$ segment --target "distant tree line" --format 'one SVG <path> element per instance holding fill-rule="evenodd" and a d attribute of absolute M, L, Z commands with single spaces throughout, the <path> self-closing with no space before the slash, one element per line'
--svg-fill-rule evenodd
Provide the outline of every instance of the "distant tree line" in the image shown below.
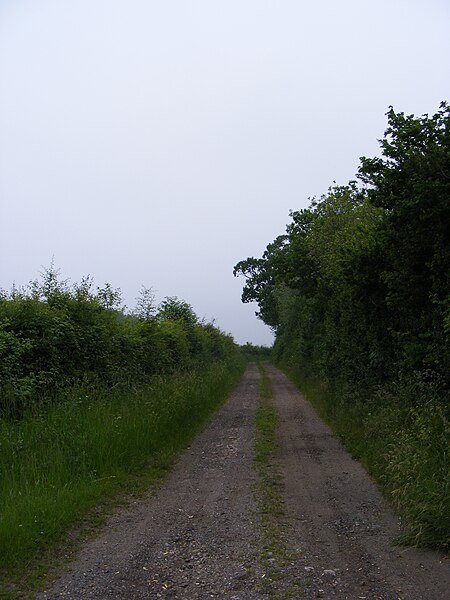
<path fill-rule="evenodd" d="M 254 361 L 269 360 L 271 355 L 271 348 L 267 346 L 261 345 L 257 345 L 247 342 L 239 347 L 241 352 L 245 358 L 249 361 Z"/>
<path fill-rule="evenodd" d="M 33 282 L 25 289 L 2 292 L 0 299 L 0 416 L 19 417 L 32 403 L 41 403 L 57 398 L 65 388 L 80 384 L 100 384 L 110 386 L 126 382 L 134 385 L 151 377 L 189 368 L 217 360 L 227 359 L 235 353 L 237 348 L 232 339 L 210 323 L 201 323 L 190 305 L 175 297 L 167 297 L 156 307 L 151 289 L 142 287 L 135 311 L 127 313 L 121 305 L 121 292 L 108 284 L 101 288 L 95 288 L 92 279 L 88 277 L 73 285 L 60 279 L 58 271 L 52 266 L 43 273 L 42 280 Z"/>

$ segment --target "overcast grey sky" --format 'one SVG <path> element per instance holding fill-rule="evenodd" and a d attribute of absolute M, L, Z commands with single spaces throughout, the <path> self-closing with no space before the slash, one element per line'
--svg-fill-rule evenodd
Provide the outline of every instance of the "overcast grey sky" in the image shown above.
<path fill-rule="evenodd" d="M 260 256 L 267 244 L 284 231 L 290 210 L 308 206 L 308 197 L 322 195 L 334 181 L 342 185 L 354 177 L 361 155 L 374 156 L 384 131 L 388 106 L 415 115 L 435 112 L 441 100 L 450 100 L 450 3 L 446 0 L 318 0 L 309 2 L 289 0 L 0 0 L 0 148 L 1 258 L 0 287 L 25 284 L 54 258 L 63 275 L 75 281 L 90 273 L 99 286 L 106 281 L 122 289 L 126 305 L 132 306 L 142 284 L 155 288 L 158 300 L 173 294 L 191 303 L 199 316 L 213 319 L 239 342 L 271 343 L 271 331 L 254 317 L 255 306 L 240 304 L 242 281 L 232 277 L 233 264 L 249 256 Z"/>

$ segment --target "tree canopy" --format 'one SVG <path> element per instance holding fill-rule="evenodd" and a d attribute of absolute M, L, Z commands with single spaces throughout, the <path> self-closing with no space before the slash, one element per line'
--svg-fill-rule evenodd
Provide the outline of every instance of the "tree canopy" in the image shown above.
<path fill-rule="evenodd" d="M 450 107 L 443 102 L 435 115 L 418 117 L 396 113 L 391 106 L 387 114 L 388 126 L 380 143 L 381 157 L 361 158 L 357 179 L 344 186 L 334 186 L 319 199 L 312 200 L 308 208 L 293 212 L 285 233 L 270 243 L 261 258 L 248 257 L 234 266 L 234 275 L 244 275 L 243 302 L 257 301 L 259 307 L 258 316 L 276 332 L 276 352 L 287 359 L 301 362 L 330 377 L 379 381 L 406 372 L 430 370 L 445 378 L 450 370 L 449 340 L 450 326 Z"/>

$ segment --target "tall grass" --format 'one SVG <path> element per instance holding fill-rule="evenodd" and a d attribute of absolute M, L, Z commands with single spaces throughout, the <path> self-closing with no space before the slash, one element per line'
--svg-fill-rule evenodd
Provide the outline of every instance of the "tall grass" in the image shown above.
<path fill-rule="evenodd" d="M 150 472 L 155 479 L 168 468 L 182 448 L 187 445 L 201 424 L 227 396 L 242 374 L 243 364 L 236 359 L 227 363 L 219 362 L 192 372 L 155 379 L 150 384 L 136 389 L 119 385 L 114 390 L 77 388 L 71 390 L 64 401 L 43 409 L 31 411 L 18 423 L 0 421 L 0 571 L 7 580 L 10 572 L 22 567 L 42 550 L 59 540 L 67 528 L 103 497 L 110 495 L 122 488 L 132 475 L 141 472 Z"/>
<path fill-rule="evenodd" d="M 349 451 L 364 464 L 391 502 L 401 518 L 404 532 L 398 542 L 410 545 L 438 548 L 448 551 L 450 547 L 450 433 L 448 410 L 442 403 L 442 394 L 435 383 L 419 373 L 412 379 L 381 387 L 371 393 L 339 386 L 334 387 L 322 381 L 304 377 L 298 370 L 285 369 L 285 371 L 304 393 L 318 412 L 340 437 Z"/>

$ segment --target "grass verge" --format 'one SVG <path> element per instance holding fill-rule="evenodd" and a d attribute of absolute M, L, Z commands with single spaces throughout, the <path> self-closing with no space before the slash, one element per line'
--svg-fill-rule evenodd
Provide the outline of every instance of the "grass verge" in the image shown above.
<path fill-rule="evenodd" d="M 110 390 L 73 389 L 64 403 L 47 408 L 42 414 L 31 414 L 19 423 L 0 422 L 0 598 L 27 598 L 43 583 L 57 556 L 67 555 L 87 530 L 97 524 L 125 490 L 139 492 L 163 476 L 209 416 L 227 397 L 241 376 L 244 368 L 241 362 L 217 363 L 189 373 L 153 380 L 151 384 L 135 389 L 123 386 Z"/>
<path fill-rule="evenodd" d="M 281 523 L 284 516 L 284 511 L 281 490 L 282 476 L 277 467 L 274 460 L 276 455 L 277 441 L 276 435 L 278 424 L 278 417 L 272 402 L 273 392 L 270 380 L 263 366 L 259 363 L 258 367 L 261 375 L 260 384 L 259 404 L 255 420 L 256 429 L 254 453 L 254 462 L 258 477 L 256 494 L 259 505 L 263 539 L 262 559 L 265 586 L 270 596 L 277 599 L 293 597 L 292 590 L 287 589 L 281 590 L 279 586 L 273 584 L 282 578 L 285 565 L 292 557 L 287 548 L 283 538 Z"/>

